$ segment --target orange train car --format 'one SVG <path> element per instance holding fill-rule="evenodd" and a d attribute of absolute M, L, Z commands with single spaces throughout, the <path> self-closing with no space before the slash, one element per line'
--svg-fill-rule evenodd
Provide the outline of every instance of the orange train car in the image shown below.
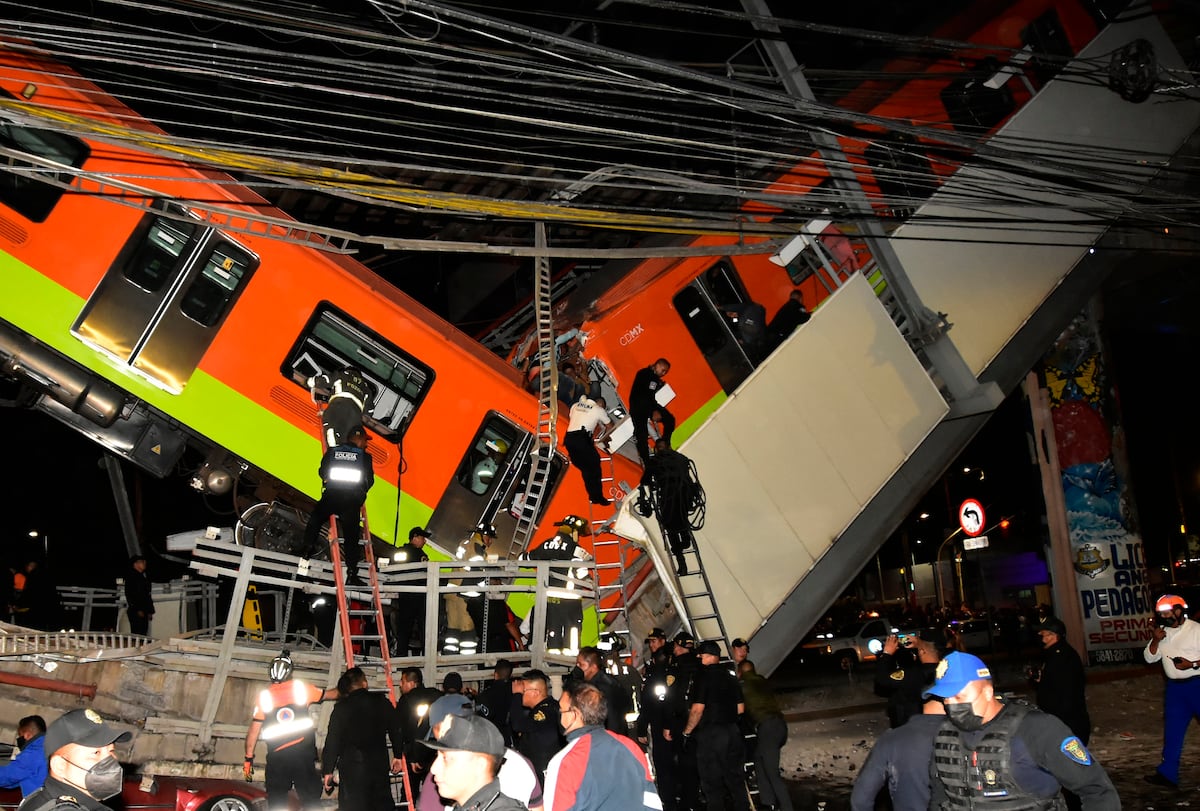
<path fill-rule="evenodd" d="M 682 443 L 764 359 L 742 347 L 732 313 L 749 300 L 763 305 L 770 319 L 796 289 L 802 292 L 808 310 L 815 310 L 849 274 L 864 272 L 881 295 L 888 285 L 856 230 L 855 215 L 829 205 L 831 178 L 817 152 L 801 156 L 764 191 L 797 199 L 793 210 L 819 211 L 787 248 L 770 257 L 765 253 L 712 258 L 652 259 L 600 270 L 575 291 L 556 326 L 560 332 L 577 328 L 593 377 L 609 383 L 605 396 L 626 399 L 636 371 L 665 356 L 673 365 L 667 379 L 675 398 L 668 405 L 678 422 L 673 443 Z M 1008 2 L 974 4 L 930 36 L 972 44 L 949 57 L 898 60 L 879 71 L 887 78 L 865 82 L 837 103 L 866 117 L 854 134 L 839 137 L 839 145 L 856 175 L 873 215 L 886 224 L 900 225 L 971 153 L 971 148 L 1005 123 L 1098 32 L 1105 19 L 1097 4 L 1083 0 L 1012 0 Z M 748 216 L 769 221 L 784 212 L 758 200 L 743 207 Z M 510 352 L 510 363 L 528 370 L 531 342 L 526 340 Z M 691 241 L 691 246 L 733 244 L 733 238 L 708 236 Z M 887 132 L 883 122 L 893 123 L 897 131 Z M 633 457 L 632 446 L 621 450 Z"/>
<path fill-rule="evenodd" d="M 158 476 L 172 472 L 190 446 L 207 454 L 191 480 L 199 491 L 243 493 L 253 483 L 267 502 L 276 499 L 304 510 L 319 493 L 319 418 L 306 384 L 311 376 L 355 366 L 378 391 L 365 416 L 377 477 L 367 503 L 373 533 L 387 542 L 404 541 L 410 525 L 428 525 L 438 542 L 450 550 L 480 521 L 494 524 L 501 538 L 512 536 L 536 431 L 537 403 L 511 367 L 344 253 L 333 251 L 232 179 L 194 168 L 153 151 L 163 134 L 111 96 L 63 66 L 42 61 L 13 43 L 0 49 L 0 151 L 9 165 L 0 174 L 0 363 L 36 396 L 36 406 Z M 557 453 L 539 519 L 551 523 L 569 514 L 589 515 L 589 503 L 580 478 Z M 641 470 L 619 458 L 615 479 L 636 482 Z M 534 543 L 553 534 L 553 528 L 534 532 Z"/>

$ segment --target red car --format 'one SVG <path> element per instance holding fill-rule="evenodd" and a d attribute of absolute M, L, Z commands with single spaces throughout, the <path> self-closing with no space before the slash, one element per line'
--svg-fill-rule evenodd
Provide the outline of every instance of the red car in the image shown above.
<path fill-rule="evenodd" d="M 258 786 L 242 781 L 196 777 L 146 776 L 127 774 L 121 795 L 104 802 L 115 811 L 267 811 L 266 792 Z M 14 811 L 21 802 L 20 789 L 0 789 L 0 811 Z"/>

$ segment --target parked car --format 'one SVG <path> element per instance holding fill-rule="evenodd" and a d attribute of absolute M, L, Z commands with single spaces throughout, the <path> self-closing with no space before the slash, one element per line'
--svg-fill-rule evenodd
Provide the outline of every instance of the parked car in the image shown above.
<path fill-rule="evenodd" d="M 267 811 L 266 794 L 263 789 L 247 782 L 221 779 L 177 776 L 145 776 L 127 772 L 122 794 L 105 802 L 116 811 Z M 19 789 L 0 789 L 0 811 L 14 811 L 22 800 Z"/>
<path fill-rule="evenodd" d="M 894 626 L 887 619 L 877 618 L 864 621 L 857 621 L 847 624 L 832 632 L 818 633 L 813 640 L 802 645 L 805 651 L 819 658 L 827 657 L 838 664 L 842 669 L 849 670 L 864 662 L 874 661 L 881 650 L 887 637 L 892 634 L 916 633 L 913 631 L 902 631 Z"/>
<path fill-rule="evenodd" d="M 968 652 L 989 652 L 993 650 L 994 630 L 991 622 L 987 617 L 968 620 L 956 620 L 951 622 L 950 626 L 961 643 L 962 649 Z"/>

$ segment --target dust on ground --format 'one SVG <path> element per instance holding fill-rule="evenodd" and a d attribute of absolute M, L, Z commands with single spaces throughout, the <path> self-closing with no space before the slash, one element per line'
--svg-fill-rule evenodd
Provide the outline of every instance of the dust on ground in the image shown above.
<path fill-rule="evenodd" d="M 869 670 L 863 674 L 843 676 L 841 683 L 818 687 L 784 690 L 780 692 L 789 721 L 789 737 L 780 763 L 796 808 L 832 811 L 849 808 L 850 791 L 858 771 L 878 736 L 888 727 L 882 700 L 873 695 Z M 1163 685 L 1160 666 L 1127 665 L 1090 669 L 1087 699 L 1093 727 L 1089 750 L 1105 766 L 1121 797 L 1124 809 L 1200 808 L 1200 798 L 1194 791 L 1200 780 L 1200 737 L 1193 733 L 1185 743 L 1180 791 L 1163 789 L 1145 783 L 1142 778 L 1154 770 L 1161 758 Z M 994 668 L 1001 692 L 1032 700 L 1032 695 L 1018 673 L 1002 666 Z"/>

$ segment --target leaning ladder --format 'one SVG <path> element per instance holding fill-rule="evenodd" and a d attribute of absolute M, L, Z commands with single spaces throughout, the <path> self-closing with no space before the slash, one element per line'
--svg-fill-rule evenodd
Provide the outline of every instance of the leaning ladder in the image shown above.
<path fill-rule="evenodd" d="M 558 400 L 557 396 L 558 376 L 554 342 L 550 261 L 544 253 L 537 257 L 535 269 L 534 302 L 536 318 L 537 353 L 540 364 L 537 433 L 531 456 L 529 471 L 511 546 L 513 556 L 518 557 L 527 551 L 548 485 L 557 441 Z M 535 246 L 540 249 L 547 248 L 545 224 L 538 221 L 535 225 Z"/>

